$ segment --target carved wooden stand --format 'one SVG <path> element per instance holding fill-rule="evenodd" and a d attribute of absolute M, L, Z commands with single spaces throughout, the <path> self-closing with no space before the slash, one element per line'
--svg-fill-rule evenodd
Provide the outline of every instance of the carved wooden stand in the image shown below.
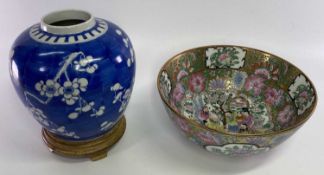
<path fill-rule="evenodd" d="M 50 132 L 43 128 L 42 133 L 43 139 L 45 143 L 51 151 L 57 154 L 69 157 L 85 157 L 89 158 L 94 161 L 101 159 L 106 157 L 109 149 L 120 140 L 124 133 L 126 128 L 126 120 L 124 115 L 117 124 L 107 133 L 97 138 L 91 140 L 85 141 L 67 141 L 59 138 Z"/>

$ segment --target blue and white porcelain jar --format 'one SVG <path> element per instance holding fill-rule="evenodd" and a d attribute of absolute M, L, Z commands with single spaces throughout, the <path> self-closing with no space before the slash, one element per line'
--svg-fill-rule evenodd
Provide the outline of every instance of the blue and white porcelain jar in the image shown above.
<path fill-rule="evenodd" d="M 13 84 L 20 98 L 33 114 L 35 118 L 47 131 L 64 140 L 77 141 L 82 141 L 94 139 L 111 130 L 122 117 L 130 98 L 134 82 L 135 68 L 135 57 L 133 48 L 129 38 L 123 30 L 116 25 L 108 21 L 93 17 L 89 12 L 74 10 L 66 10 L 47 14 L 40 23 L 34 25 L 27 29 L 17 38 L 12 47 L 10 58 L 10 71 Z"/>

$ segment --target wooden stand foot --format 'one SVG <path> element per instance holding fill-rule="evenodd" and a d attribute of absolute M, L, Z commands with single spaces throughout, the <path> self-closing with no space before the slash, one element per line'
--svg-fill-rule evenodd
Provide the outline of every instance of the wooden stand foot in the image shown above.
<path fill-rule="evenodd" d="M 126 128 L 126 120 L 124 115 L 120 120 L 110 131 L 99 137 L 90 140 L 84 141 L 69 141 L 59 138 L 54 134 L 50 132 L 43 128 L 42 133 L 43 139 L 45 143 L 51 151 L 57 154 L 69 157 L 86 157 L 94 161 L 99 160 L 106 157 L 109 149 L 120 140 L 124 133 Z"/>

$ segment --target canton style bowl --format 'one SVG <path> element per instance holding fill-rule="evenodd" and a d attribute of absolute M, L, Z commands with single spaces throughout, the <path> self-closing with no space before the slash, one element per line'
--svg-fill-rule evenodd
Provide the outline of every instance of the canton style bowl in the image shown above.
<path fill-rule="evenodd" d="M 161 69 L 158 76 L 158 90 L 169 116 L 190 140 L 210 151 L 225 155 L 236 156 L 250 155 L 267 151 L 281 143 L 289 137 L 309 119 L 316 106 L 317 100 L 316 92 L 312 83 L 302 71 L 282 58 L 266 52 L 246 47 L 225 45 L 218 46 L 206 46 L 185 51 L 171 58 Z"/>
<path fill-rule="evenodd" d="M 117 141 L 125 131 L 125 119 L 123 115 L 130 98 L 134 82 L 135 68 L 135 57 L 132 45 L 126 33 L 115 24 L 100 18 L 93 17 L 90 13 L 78 10 L 66 10 L 48 14 L 38 23 L 25 30 L 16 40 L 13 44 L 10 59 L 10 71 L 13 84 L 20 98 L 43 128 L 43 137 L 48 146 L 53 150 L 62 154 L 75 156 L 82 155 L 89 155 L 97 151 L 103 151 Z"/>

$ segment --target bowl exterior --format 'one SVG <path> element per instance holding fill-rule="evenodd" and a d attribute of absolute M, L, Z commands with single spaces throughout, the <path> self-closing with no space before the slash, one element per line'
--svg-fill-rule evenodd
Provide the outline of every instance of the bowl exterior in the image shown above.
<path fill-rule="evenodd" d="M 222 133 L 204 128 L 198 125 L 194 124 L 183 118 L 170 109 L 167 105 L 164 104 L 168 115 L 173 121 L 185 136 L 191 141 L 202 147 L 208 151 L 217 153 L 217 154 L 229 156 L 247 156 L 254 155 L 259 153 L 266 152 L 274 147 L 278 145 L 293 135 L 298 128 L 285 132 L 278 134 L 273 135 L 243 136 L 231 135 Z"/>
<path fill-rule="evenodd" d="M 225 45 L 211 45 L 190 49 L 180 53 L 168 60 L 160 70 L 157 81 L 158 89 L 162 100 L 170 116 L 181 129 L 189 139 L 210 151 L 228 155 L 249 155 L 267 151 L 284 141 L 290 136 L 309 119 L 317 104 L 317 97 L 315 88 L 307 76 L 298 68 L 284 59 L 264 51 L 241 46 Z"/>
<path fill-rule="evenodd" d="M 67 140 L 86 140 L 94 138 L 108 132 L 119 120 L 122 116 L 129 101 L 134 82 L 135 70 L 135 57 L 132 45 L 126 33 L 116 25 L 103 19 L 95 18 L 96 24 L 87 30 L 77 34 L 57 35 L 46 32 L 40 29 L 40 24 L 36 24 L 24 31 L 16 40 L 12 47 L 10 58 L 10 68 L 11 78 L 15 88 L 21 100 L 32 113 L 35 119 L 45 128 L 49 131 Z"/>

